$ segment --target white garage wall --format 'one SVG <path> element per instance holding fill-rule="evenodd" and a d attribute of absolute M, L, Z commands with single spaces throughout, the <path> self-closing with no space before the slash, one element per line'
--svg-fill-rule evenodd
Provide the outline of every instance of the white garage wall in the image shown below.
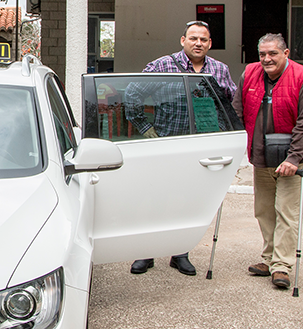
<path fill-rule="evenodd" d="M 225 16 L 226 50 L 210 50 L 208 54 L 213 57 L 229 65 L 230 71 L 233 79 L 237 83 L 239 77 L 244 69 L 244 64 L 241 64 L 241 44 L 242 22 L 242 0 L 214 1 L 201 1 L 197 2 L 193 0 L 116 0 L 115 10 L 116 32 L 115 59 L 115 72 L 129 72 L 133 71 L 138 72 L 142 70 L 148 62 L 158 57 L 181 50 L 180 42 L 180 38 L 183 32 L 186 22 L 191 21 L 196 19 L 196 4 L 225 4 Z M 212 35 L 213 40 L 216 36 Z"/>

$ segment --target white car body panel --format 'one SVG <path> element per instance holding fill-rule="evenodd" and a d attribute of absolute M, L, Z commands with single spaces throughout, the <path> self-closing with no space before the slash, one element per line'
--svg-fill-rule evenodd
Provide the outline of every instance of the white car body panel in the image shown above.
<path fill-rule="evenodd" d="M 65 297 L 63 303 L 63 313 L 60 320 L 58 324 L 55 328 L 58 329 L 83 329 L 88 327 L 86 325 L 88 308 L 89 296 L 88 292 L 73 288 L 66 285 L 65 288 Z"/>
<path fill-rule="evenodd" d="M 2 253 L 1 260 L 2 264 L 0 274 L 0 290 L 5 288 L 20 260 L 41 228 L 51 215 L 58 202 L 57 194 L 44 174 L 23 178 L 5 179 L 1 180 L 0 191 L 1 208 L 0 231 L 1 251 L 7 251 Z M 37 203 L 44 206 L 37 207 Z"/>
<path fill-rule="evenodd" d="M 42 228 L 21 260 L 15 272 L 10 281 L 10 285 L 13 286 L 40 276 L 42 273 L 46 274 L 61 266 L 65 268 L 65 283 L 76 288 L 87 291 L 89 290 L 89 280 L 91 268 L 92 256 L 92 239 L 93 213 L 94 187 L 88 182 L 92 174 L 86 173 L 75 175 L 68 186 L 60 178 L 60 172 L 56 165 L 51 165 L 52 170 L 47 172 L 50 179 L 52 175 L 52 180 L 55 189 L 60 196 L 58 204 L 51 216 Z M 34 264 L 39 259 L 39 267 L 27 265 Z"/>
<path fill-rule="evenodd" d="M 119 170 L 105 173 L 99 173 L 100 182 L 96 187 L 95 221 L 94 230 L 94 263 L 103 263 L 127 260 L 171 255 L 183 253 L 192 249 L 200 241 L 211 222 L 231 183 L 243 157 L 246 143 L 246 134 L 243 130 L 236 132 L 224 132 L 207 134 L 144 140 L 117 143 L 123 154 L 124 164 Z M 216 160 L 213 166 L 205 167 L 199 162 L 204 159 Z M 232 158 L 232 163 L 228 165 L 218 165 L 216 161 L 223 162 L 222 156 Z"/>
<path fill-rule="evenodd" d="M 0 239 L 2 254 L 2 265 L 0 275 L 0 289 L 2 293 L 12 288 L 45 276 L 59 268 L 63 275 L 63 292 L 62 311 L 56 329 L 82 329 L 86 327 L 92 263 L 103 263 L 177 254 L 190 251 L 200 240 L 209 226 L 229 187 L 243 157 L 246 145 L 246 132 L 241 130 L 235 131 L 115 142 L 80 138 L 80 129 L 70 122 L 58 119 L 60 126 L 71 125 L 76 142 L 63 156 L 54 117 L 54 110 L 48 98 L 46 80 L 55 74 L 49 69 L 36 63 L 30 66 L 29 76 L 21 76 L 21 64 L 12 64 L 10 69 L 0 68 L 0 84 L 32 88 L 31 92 L 35 101 L 41 141 L 43 164 L 39 173 L 31 174 L 27 177 L 2 178 L 0 186 L 1 213 L 0 224 Z M 65 106 L 61 112 L 68 112 Z"/>

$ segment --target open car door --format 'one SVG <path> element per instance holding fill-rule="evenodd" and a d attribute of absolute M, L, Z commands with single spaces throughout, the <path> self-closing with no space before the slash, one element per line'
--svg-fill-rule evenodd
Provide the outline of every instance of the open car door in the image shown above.
<path fill-rule="evenodd" d="M 188 252 L 198 244 L 209 226 L 226 194 L 243 157 L 246 146 L 246 133 L 230 104 L 212 76 L 200 74 L 158 73 L 142 73 L 138 74 L 93 74 L 83 75 L 83 137 L 91 137 L 109 139 L 119 147 L 123 155 L 124 165 L 118 170 L 98 173 L 99 182 L 95 187 L 95 219 L 93 236 L 94 244 L 94 263 L 102 263 L 174 255 Z M 151 133 L 154 138 L 146 138 Z"/>

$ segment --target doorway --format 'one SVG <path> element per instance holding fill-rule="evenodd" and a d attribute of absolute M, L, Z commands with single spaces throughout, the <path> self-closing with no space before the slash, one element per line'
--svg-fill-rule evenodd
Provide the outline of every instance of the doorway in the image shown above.
<path fill-rule="evenodd" d="M 257 49 L 258 41 L 261 37 L 267 33 L 281 33 L 287 43 L 288 37 L 287 28 L 288 6 L 288 0 L 253 0 L 255 1 L 247 0 L 243 0 L 243 17 L 242 40 L 242 63 L 250 63 L 259 61 L 258 53 Z"/>
<path fill-rule="evenodd" d="M 114 61 L 115 39 L 115 25 L 114 14 L 110 13 L 110 14 L 103 13 L 105 14 L 93 14 L 89 15 L 88 20 L 88 49 L 87 72 L 90 73 L 108 73 L 113 72 L 114 68 Z"/>

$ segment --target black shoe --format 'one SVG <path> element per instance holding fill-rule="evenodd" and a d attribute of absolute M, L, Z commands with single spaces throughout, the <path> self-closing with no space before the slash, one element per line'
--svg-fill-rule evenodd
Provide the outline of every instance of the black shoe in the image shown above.
<path fill-rule="evenodd" d="M 196 271 L 195 268 L 190 262 L 187 256 L 183 257 L 176 257 L 172 256 L 170 262 L 170 266 L 179 270 L 180 273 L 193 276 L 196 275 Z"/>
<path fill-rule="evenodd" d="M 137 260 L 132 264 L 131 269 L 131 273 L 136 274 L 141 274 L 147 272 L 148 268 L 152 268 L 154 265 L 154 260 L 152 257 L 151 259 L 147 259 Z"/>

